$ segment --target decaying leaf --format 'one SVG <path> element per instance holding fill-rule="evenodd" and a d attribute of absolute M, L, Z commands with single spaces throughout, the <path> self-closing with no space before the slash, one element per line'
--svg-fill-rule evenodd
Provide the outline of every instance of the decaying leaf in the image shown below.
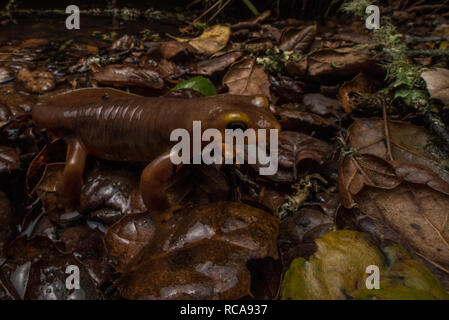
<path fill-rule="evenodd" d="M 385 189 L 392 189 L 396 187 L 402 182 L 401 178 L 397 177 L 394 169 L 392 165 L 384 159 L 368 154 L 364 154 L 362 155 L 354 155 L 345 157 L 340 159 L 338 171 L 338 185 L 342 199 L 342 203 L 347 207 L 353 207 L 355 203 L 352 197 L 357 194 L 366 186 L 370 186 Z"/>
<path fill-rule="evenodd" d="M 318 250 L 308 261 L 303 258 L 298 258 L 293 261 L 283 280 L 282 299 L 307 300 L 322 299 L 331 300 L 354 299 L 449 299 L 449 295 L 444 290 L 436 277 L 402 248 L 398 246 L 392 246 L 385 248 L 385 253 L 381 252 L 369 239 L 365 234 L 347 230 L 343 230 L 329 233 L 316 241 Z M 381 272 L 380 290 L 367 290 L 365 283 L 369 275 L 366 271 L 367 266 L 377 266 Z"/>
<path fill-rule="evenodd" d="M 435 264 L 445 270 L 449 273 L 449 214 L 447 209 L 449 204 L 449 196 L 424 185 L 413 184 L 409 183 L 404 183 L 395 189 L 386 191 L 372 188 L 367 188 L 355 197 L 358 204 L 359 209 L 377 223 L 386 224 L 400 235 L 405 244 L 413 248 L 415 252 L 428 261 Z"/>
<path fill-rule="evenodd" d="M 109 263 L 104 242 L 105 237 L 104 233 L 87 225 L 77 225 L 64 229 L 61 233 L 60 238 L 65 247 L 65 251 L 74 254 L 82 263 L 97 286 L 101 286 L 108 282 L 112 281 L 112 275 L 115 271 Z"/>
<path fill-rule="evenodd" d="M 445 156 L 438 152 L 438 148 L 434 145 L 432 136 L 424 127 L 416 126 L 406 122 L 396 121 L 388 121 L 388 127 L 390 138 L 391 152 L 394 160 L 399 160 L 424 165 L 433 171 L 444 180 L 449 182 L 449 175 L 444 169 Z M 380 119 L 373 118 L 369 119 L 359 119 L 352 124 L 348 130 L 347 141 L 348 146 L 355 149 L 360 154 L 368 154 L 387 159 L 388 155 L 385 133 L 385 122 Z"/>
<path fill-rule="evenodd" d="M 279 48 L 285 51 L 295 51 L 295 53 L 304 53 L 311 45 L 315 38 L 317 29 L 316 25 L 312 25 L 301 29 L 296 28 L 288 27 L 283 31 L 281 38 L 281 44 Z"/>
<path fill-rule="evenodd" d="M 374 78 L 364 73 L 360 73 L 350 81 L 343 83 L 339 90 L 338 95 L 339 100 L 341 104 L 347 113 L 351 113 L 355 109 L 358 107 L 357 100 L 357 95 L 370 94 L 374 93 L 379 89 L 379 85 L 378 81 Z"/>
<path fill-rule="evenodd" d="M 16 150 L 10 147 L 4 146 L 0 146 L 0 173 L 8 173 L 14 170 L 16 170 L 20 168 L 20 160 L 19 155 Z"/>
<path fill-rule="evenodd" d="M 23 68 L 18 72 L 17 77 L 18 80 L 24 83 L 25 88 L 29 91 L 35 93 L 39 93 L 51 90 L 55 87 L 55 83 L 54 78 L 52 73 L 45 71 L 32 71 L 32 72 L 25 68 Z"/>
<path fill-rule="evenodd" d="M 210 76 L 216 72 L 224 70 L 243 56 L 243 51 L 234 51 L 210 58 L 198 62 L 190 66 L 189 70 L 191 74 L 196 75 L 205 75 Z"/>
<path fill-rule="evenodd" d="M 302 133 L 290 131 L 284 131 L 279 134 L 279 153 L 278 160 L 279 170 L 273 175 L 260 176 L 260 179 L 266 180 L 277 183 L 291 183 L 297 180 L 314 169 L 314 165 L 320 164 L 327 155 L 332 152 L 332 148 L 328 143 Z M 260 164 L 252 165 L 251 166 L 254 170 L 258 170 Z"/>
<path fill-rule="evenodd" d="M 449 216 L 447 209 L 449 198 L 449 186 L 446 173 L 439 165 L 437 155 L 425 151 L 428 144 L 429 135 L 423 128 L 399 121 L 388 121 L 388 140 L 385 134 L 385 121 L 373 119 L 365 119 L 356 121 L 349 129 L 347 139 L 348 146 L 354 149 L 357 155 L 344 156 L 340 158 L 338 184 L 343 203 L 347 208 L 357 205 L 359 209 L 376 223 L 390 228 L 400 236 L 405 246 L 410 247 L 423 258 L 443 270 L 449 273 Z M 358 170 L 364 167 L 356 168 L 356 160 L 369 157 L 374 159 L 381 164 L 375 168 L 388 168 L 388 174 L 377 175 L 375 181 L 367 172 L 362 176 L 358 176 Z M 368 178 L 378 183 L 373 184 L 365 182 Z M 390 144 L 390 153 L 387 149 Z"/>
<path fill-rule="evenodd" d="M 316 51 L 308 55 L 308 74 L 311 76 L 321 77 L 325 76 L 346 77 L 353 77 L 362 71 L 370 69 L 374 63 L 374 60 L 370 54 L 362 50 L 349 47 L 343 47 L 345 48 L 331 49 L 324 49 Z"/>
<path fill-rule="evenodd" d="M 441 101 L 445 105 L 449 105 L 449 69 L 437 68 L 436 69 L 423 71 L 421 75 L 425 81 L 429 92 L 432 98 Z"/>
<path fill-rule="evenodd" d="M 128 299 L 231 299 L 244 297 L 250 293 L 250 273 L 246 266 L 247 260 L 271 257 L 277 260 L 277 244 L 278 224 L 277 219 L 265 212 L 239 203 L 220 202 L 209 205 L 200 206 L 190 211 L 181 213 L 165 224 L 157 227 L 154 237 L 123 273 L 119 286 L 122 296 Z"/>
<path fill-rule="evenodd" d="M 245 58 L 233 64 L 223 78 L 223 84 L 229 88 L 229 94 L 253 95 L 260 94 L 270 97 L 270 82 L 268 76 L 265 72 L 263 66 L 256 64 L 255 59 L 249 58 Z"/>
<path fill-rule="evenodd" d="M 124 270 L 124 269 L 148 242 L 151 241 L 154 236 L 155 230 L 155 224 L 148 213 L 141 213 L 139 214 L 126 214 L 123 218 L 108 229 L 105 239 L 106 246 L 109 255 L 117 259 L 117 264 L 115 267 L 120 271 Z"/>
<path fill-rule="evenodd" d="M 164 82 L 158 73 L 152 70 L 148 69 L 141 68 L 131 65 L 109 65 L 99 72 L 94 74 L 94 79 L 103 84 L 116 86 L 118 87 L 127 86 L 146 87 L 155 89 L 159 89 L 164 86 Z"/>
<path fill-rule="evenodd" d="M 200 54 L 210 55 L 220 50 L 225 47 L 229 40 L 231 33 L 230 27 L 221 25 L 215 25 L 203 31 L 203 33 L 198 37 L 188 41 L 189 46 L 190 45 Z"/>
<path fill-rule="evenodd" d="M 16 299 L 47 300 L 90 300 L 99 299 L 100 297 L 88 272 L 80 262 L 71 254 L 65 254 L 58 251 L 52 242 L 48 238 L 38 237 L 28 240 L 24 237 L 20 237 L 14 241 L 13 245 L 8 250 L 8 261 L 0 267 L 0 277 L 3 284 L 8 287 L 8 291 L 12 293 Z M 66 289 L 66 280 L 68 276 L 66 272 L 67 267 L 74 265 L 79 267 L 80 283 L 80 289 Z"/>
<path fill-rule="evenodd" d="M 14 217 L 12 208 L 10 203 L 8 199 L 4 193 L 0 191 L 0 266 L 4 260 L 5 256 L 6 249 L 14 234 L 15 229 L 14 222 Z"/>

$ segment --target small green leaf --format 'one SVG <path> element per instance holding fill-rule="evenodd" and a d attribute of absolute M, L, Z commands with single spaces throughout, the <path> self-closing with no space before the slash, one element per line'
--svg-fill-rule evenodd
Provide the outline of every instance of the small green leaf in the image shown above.
<path fill-rule="evenodd" d="M 174 91 L 177 90 L 184 88 L 189 88 L 199 92 L 205 96 L 212 96 L 217 94 L 216 89 L 214 85 L 210 80 L 206 78 L 201 76 L 196 76 L 198 77 L 193 77 L 182 82 L 177 84 L 172 90 Z"/>

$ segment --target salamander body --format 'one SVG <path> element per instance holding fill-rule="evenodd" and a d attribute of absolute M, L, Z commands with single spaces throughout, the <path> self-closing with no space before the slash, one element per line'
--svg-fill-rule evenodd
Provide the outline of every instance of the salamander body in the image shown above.
<path fill-rule="evenodd" d="M 281 129 L 279 124 L 268 108 L 268 101 L 259 96 L 217 95 L 218 96 L 186 99 L 180 98 L 152 98 L 135 96 L 105 99 L 80 105 L 71 105 L 70 101 L 66 101 L 64 105 L 44 102 L 37 104 L 32 111 L 32 118 L 39 127 L 46 128 L 64 139 L 68 144 L 67 158 L 62 180 L 58 187 L 62 193 L 79 197 L 86 156 L 91 155 L 104 159 L 118 161 L 132 161 L 149 163 L 142 173 L 141 182 L 141 190 L 144 202 L 150 211 L 165 211 L 170 207 L 162 185 L 170 178 L 173 172 L 173 166 L 169 160 L 169 151 L 174 142 L 169 141 L 172 130 L 183 128 L 192 133 L 193 121 L 201 121 L 202 129 L 214 128 L 220 130 L 224 136 L 225 129 L 236 125 L 243 128 L 264 129 Z"/>

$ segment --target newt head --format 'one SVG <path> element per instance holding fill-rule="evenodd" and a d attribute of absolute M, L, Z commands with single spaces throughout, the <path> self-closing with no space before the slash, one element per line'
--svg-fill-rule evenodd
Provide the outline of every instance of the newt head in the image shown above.
<path fill-rule="evenodd" d="M 269 102 L 267 98 L 261 95 L 251 96 L 225 95 L 221 95 L 215 97 L 215 98 L 209 109 L 207 123 L 207 128 L 214 128 L 219 130 L 222 134 L 224 136 L 226 129 L 240 129 L 244 131 L 247 129 L 252 129 L 257 131 L 259 129 L 275 129 L 280 130 L 281 126 L 269 108 Z"/>
<path fill-rule="evenodd" d="M 271 145 L 270 141 L 273 137 L 277 140 L 278 135 L 272 136 L 271 131 L 276 130 L 278 134 L 282 127 L 270 110 L 270 104 L 266 97 L 259 95 L 253 96 L 219 95 L 210 100 L 211 103 L 208 107 L 207 119 L 202 119 L 207 122 L 207 126 L 203 127 L 204 130 L 213 128 L 219 131 L 223 138 L 227 136 L 226 131 L 233 130 L 232 136 L 243 143 L 243 149 L 235 145 L 233 138 L 222 141 L 223 155 L 227 158 L 232 158 L 238 154 L 241 156 L 248 151 L 247 147 L 251 145 L 258 145 L 261 138 L 264 146 L 269 146 L 277 149 L 277 142 Z M 238 129 L 245 137 L 243 141 L 238 139 L 236 135 Z M 264 135 L 260 137 L 260 131 L 264 131 Z"/>

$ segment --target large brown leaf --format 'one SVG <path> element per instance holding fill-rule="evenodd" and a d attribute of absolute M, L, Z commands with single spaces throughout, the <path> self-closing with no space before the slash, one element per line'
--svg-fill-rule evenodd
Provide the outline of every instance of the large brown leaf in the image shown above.
<path fill-rule="evenodd" d="M 444 155 L 439 154 L 438 148 L 432 146 L 432 136 L 425 128 L 413 125 L 409 123 L 400 121 L 388 121 L 389 137 L 393 160 L 399 160 L 423 165 L 429 168 L 444 180 L 449 182 L 449 175 L 442 167 L 442 163 L 445 159 Z M 359 119 L 352 124 L 348 130 L 347 141 L 348 145 L 356 150 L 361 154 L 368 154 L 387 159 L 388 157 L 388 151 L 385 133 L 385 122 L 381 119 L 372 118 L 370 119 Z"/>
<path fill-rule="evenodd" d="M 362 192 L 358 194 L 355 198 L 361 211 L 367 215 L 377 223 L 382 224 L 386 224 L 400 235 L 405 244 L 413 248 L 417 254 L 429 261 L 440 266 L 449 273 L 449 196 L 423 185 L 408 183 L 404 183 L 392 190 L 387 191 L 373 188 L 367 188 Z"/>
<path fill-rule="evenodd" d="M 251 95 L 261 94 L 270 97 L 270 82 L 268 76 L 265 72 L 263 66 L 256 64 L 255 59 L 249 58 L 245 58 L 232 65 L 226 74 L 223 79 L 223 84 L 227 86 L 230 94 Z"/>
<path fill-rule="evenodd" d="M 108 229 L 105 239 L 106 247 L 110 256 L 114 257 L 117 261 L 116 269 L 122 271 L 124 268 L 154 236 L 155 230 L 155 225 L 149 214 L 145 213 L 140 213 L 138 214 L 126 214 L 123 218 Z"/>
<path fill-rule="evenodd" d="M 220 202 L 199 207 L 187 212 L 182 212 L 166 223 L 159 226 L 154 237 L 129 266 L 120 280 L 119 288 L 123 297 L 130 299 L 237 299 L 250 294 L 251 275 L 245 264 L 251 259 L 278 258 L 276 240 L 278 232 L 278 222 L 276 218 L 261 210 L 238 203 Z"/>
<path fill-rule="evenodd" d="M 430 135 L 422 128 L 404 122 L 394 121 L 389 121 L 387 131 L 385 121 L 377 119 L 365 119 L 357 121 L 348 129 L 347 146 L 355 149 L 356 155 L 340 157 L 339 174 L 339 189 L 343 203 L 347 207 L 351 207 L 357 204 L 359 209 L 383 229 L 385 226 L 397 233 L 403 245 L 411 248 L 419 255 L 442 270 L 449 272 L 449 215 L 447 208 L 449 201 L 449 185 L 446 181 L 448 175 L 439 167 L 438 155 L 425 151 L 430 141 Z M 387 176 L 378 176 L 380 184 L 362 183 L 350 182 L 350 177 L 356 177 L 350 174 L 348 163 L 351 159 L 364 158 L 373 158 L 389 167 Z M 386 189 L 388 182 L 394 182 Z M 386 138 L 385 132 L 389 133 Z"/>
<path fill-rule="evenodd" d="M 402 179 L 396 176 L 395 170 L 391 164 L 385 160 L 381 158 L 367 154 L 355 155 L 343 157 L 340 158 L 338 170 L 338 186 L 342 199 L 342 203 L 347 207 L 353 207 L 355 203 L 352 197 L 357 194 L 366 186 L 370 186 L 385 189 L 392 189 L 398 186 L 402 181 Z"/>

